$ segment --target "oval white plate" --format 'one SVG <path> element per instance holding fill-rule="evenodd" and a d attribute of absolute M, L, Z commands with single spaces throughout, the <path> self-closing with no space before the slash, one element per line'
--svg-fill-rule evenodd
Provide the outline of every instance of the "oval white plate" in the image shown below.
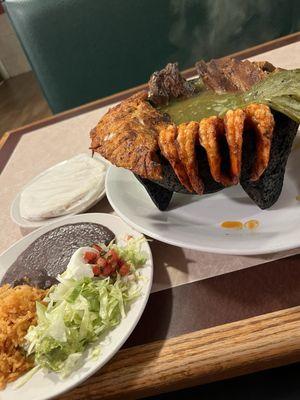
<path fill-rule="evenodd" d="M 77 209 L 77 211 L 69 214 L 47 219 L 35 221 L 31 221 L 26 219 L 21 216 L 20 211 L 20 200 L 21 194 L 24 189 L 29 186 L 36 180 L 55 167 L 63 164 L 69 160 L 65 160 L 47 169 L 35 177 L 23 187 L 21 191 L 17 195 L 14 199 L 11 205 L 10 212 L 11 219 L 19 226 L 25 228 L 34 229 L 51 223 L 60 221 L 64 219 L 68 216 L 78 214 L 86 211 L 91 208 L 101 200 L 105 195 L 105 186 L 97 198 L 91 202 L 83 205 Z M 107 167 L 109 164 L 102 156 L 93 156 L 97 158 Z"/>
<path fill-rule="evenodd" d="M 26 384 L 17 389 L 14 388 L 15 383 L 9 384 L 5 390 L 1 392 L 0 396 L 1 400 L 14 400 L 18 398 L 25 400 L 44 400 L 52 398 L 64 392 L 73 388 L 85 380 L 93 374 L 111 359 L 124 343 L 130 335 L 140 318 L 146 305 L 150 292 L 152 283 L 153 268 L 151 250 L 146 241 L 141 249 L 149 255 L 146 265 L 140 271 L 145 279 L 141 280 L 142 289 L 141 296 L 132 304 L 128 313 L 119 325 L 106 336 L 105 343 L 101 345 L 101 353 L 98 360 L 89 360 L 79 369 L 64 380 L 60 380 L 56 374 L 52 373 L 45 374 L 40 371 L 33 376 Z M 5 272 L 18 256 L 23 251 L 36 239 L 41 235 L 50 230 L 59 226 L 70 223 L 85 222 L 90 222 L 102 224 L 114 232 L 117 238 L 121 238 L 128 233 L 134 237 L 142 235 L 130 227 L 118 217 L 113 215 L 97 213 L 84 214 L 66 217 L 63 221 L 56 222 L 41 228 L 33 232 L 16 243 L 12 246 L 0 256 L 0 281 Z"/>
<path fill-rule="evenodd" d="M 173 200 L 167 211 L 159 211 L 152 202 L 146 191 L 130 171 L 110 166 L 106 176 L 106 192 L 109 202 L 120 217 L 129 224 L 143 233 L 161 241 L 178 246 L 203 251 L 228 254 L 251 255 L 269 253 L 300 247 L 300 201 L 296 201 L 296 196 L 300 195 L 300 158 L 299 139 L 289 158 L 282 193 L 276 204 L 268 210 L 260 210 L 248 197 L 240 186 L 232 187 L 211 195 L 198 196 L 174 194 Z M 221 228 L 219 224 L 230 219 L 245 222 L 251 219 L 257 219 L 260 224 L 258 229 L 251 231 L 246 229 L 240 230 L 232 230 Z"/>

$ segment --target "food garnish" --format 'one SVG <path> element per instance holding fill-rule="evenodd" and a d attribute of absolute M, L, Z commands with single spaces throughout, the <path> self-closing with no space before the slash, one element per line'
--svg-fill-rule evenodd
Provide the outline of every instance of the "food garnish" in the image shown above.
<path fill-rule="evenodd" d="M 73 255 L 65 272 L 58 276 L 59 283 L 51 287 L 48 295 L 45 299 L 45 304 L 37 303 L 37 325 L 30 327 L 26 336 L 26 347 L 28 354 L 34 356 L 36 366 L 60 373 L 62 377 L 66 377 L 81 364 L 85 352 L 90 344 L 101 341 L 109 331 L 119 324 L 126 314 L 131 304 L 140 294 L 139 273 L 137 269 L 145 264 L 148 256 L 140 250 L 144 239 L 140 238 L 128 240 L 126 245 L 122 246 L 112 243 L 107 246 L 103 244 L 96 244 L 91 247 L 80 248 Z"/>

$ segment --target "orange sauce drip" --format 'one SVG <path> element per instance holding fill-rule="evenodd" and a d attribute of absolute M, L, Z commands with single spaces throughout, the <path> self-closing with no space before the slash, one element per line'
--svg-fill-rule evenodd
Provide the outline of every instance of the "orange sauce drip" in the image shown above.
<path fill-rule="evenodd" d="M 221 227 L 227 229 L 242 229 L 243 227 L 243 223 L 239 221 L 225 221 L 221 223 Z"/>
<path fill-rule="evenodd" d="M 259 224 L 259 221 L 257 220 L 250 220 L 244 223 L 244 227 L 250 230 L 252 230 L 258 228 Z"/>

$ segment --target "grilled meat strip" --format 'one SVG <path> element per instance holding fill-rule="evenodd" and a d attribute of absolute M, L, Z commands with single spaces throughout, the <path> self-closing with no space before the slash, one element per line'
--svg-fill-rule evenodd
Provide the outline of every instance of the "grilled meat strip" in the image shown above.
<path fill-rule="evenodd" d="M 168 63 L 165 68 L 152 74 L 148 83 L 149 91 L 148 90 L 149 101 L 156 106 L 166 104 L 172 99 L 188 97 L 195 93 L 195 87 L 184 78 L 182 76 L 179 71 L 178 67 L 178 63 Z"/>
<path fill-rule="evenodd" d="M 221 58 L 223 59 L 212 60 L 207 63 L 202 60 L 196 63 L 196 69 L 199 75 L 202 79 L 206 87 L 216 92 L 229 92 L 246 91 L 256 83 L 265 78 L 266 74 L 258 65 L 247 60 L 241 61 L 231 58 Z"/>

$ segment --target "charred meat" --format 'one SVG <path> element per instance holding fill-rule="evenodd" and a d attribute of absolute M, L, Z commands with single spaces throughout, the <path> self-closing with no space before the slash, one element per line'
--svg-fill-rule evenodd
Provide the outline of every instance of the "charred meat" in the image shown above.
<path fill-rule="evenodd" d="M 152 74 L 148 83 L 149 89 L 148 93 L 149 95 L 149 99 L 153 105 L 158 105 L 167 104 L 172 99 L 188 97 L 194 94 L 196 90 L 194 86 L 184 78 L 182 76 L 179 71 L 178 67 L 178 63 L 168 63 L 164 69 L 157 71 Z"/>
<path fill-rule="evenodd" d="M 248 60 L 244 61 L 239 61 L 232 58 L 222 58 L 224 59 L 212 60 L 207 63 L 202 60 L 196 63 L 196 68 L 199 75 L 202 79 L 207 88 L 216 92 L 232 92 L 245 91 L 247 90 L 256 83 L 265 78 L 266 74 L 257 64 L 252 63 Z"/>

